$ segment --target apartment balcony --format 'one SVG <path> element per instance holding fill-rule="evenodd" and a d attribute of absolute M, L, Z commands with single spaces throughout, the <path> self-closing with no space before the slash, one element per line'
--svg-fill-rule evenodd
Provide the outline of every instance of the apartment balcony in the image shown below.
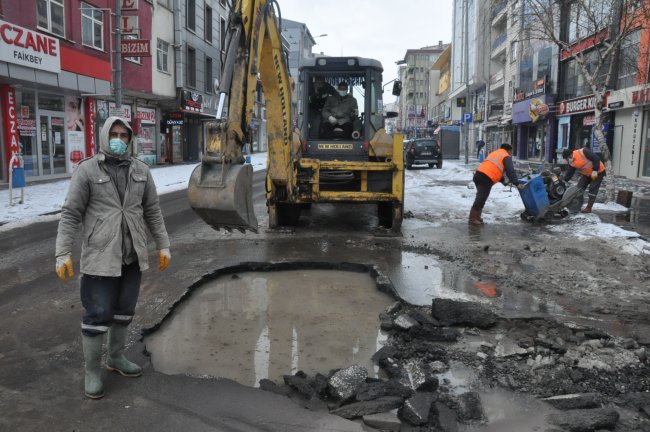
<path fill-rule="evenodd" d="M 507 44 L 507 32 L 503 32 L 497 36 L 494 40 L 492 44 L 492 48 L 491 59 L 495 59 L 501 56 L 505 56 Z"/>
<path fill-rule="evenodd" d="M 505 82 L 504 75 L 504 71 L 502 68 L 501 70 L 490 76 L 490 91 L 495 91 L 503 88 Z"/>
<path fill-rule="evenodd" d="M 494 9 L 492 13 L 492 27 L 496 26 L 506 19 L 507 15 L 507 2 L 508 1 L 504 0 L 495 5 Z"/>

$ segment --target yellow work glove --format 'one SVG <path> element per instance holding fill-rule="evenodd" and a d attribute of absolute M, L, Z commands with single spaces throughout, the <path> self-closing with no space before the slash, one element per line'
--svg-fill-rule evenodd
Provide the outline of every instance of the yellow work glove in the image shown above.
<path fill-rule="evenodd" d="M 519 190 L 523 190 L 525 188 L 525 184 L 520 184 L 522 183 L 518 184 L 517 183 L 517 187 Z"/>
<path fill-rule="evenodd" d="M 596 180 L 598 177 L 598 172 L 594 170 L 594 171 L 591 172 L 591 178 L 592 180 Z"/>
<path fill-rule="evenodd" d="M 164 248 L 159 251 L 159 271 L 162 271 L 166 269 L 169 265 L 171 258 L 171 254 L 169 249 L 168 248 Z"/>
<path fill-rule="evenodd" d="M 55 270 L 58 277 L 65 283 L 67 283 L 66 272 L 67 269 L 67 277 L 71 279 L 74 276 L 72 260 L 70 255 L 65 255 L 56 257 L 56 268 Z"/>

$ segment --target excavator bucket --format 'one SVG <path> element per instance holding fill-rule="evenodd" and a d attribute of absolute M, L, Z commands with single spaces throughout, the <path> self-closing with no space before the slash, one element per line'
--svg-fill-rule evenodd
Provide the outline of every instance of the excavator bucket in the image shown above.
<path fill-rule="evenodd" d="M 247 165 L 224 163 L 203 162 L 195 168 L 190 178 L 188 190 L 188 196 L 190 205 L 193 209 L 204 221 L 215 229 L 238 230 L 243 233 L 246 229 L 258 233 L 258 222 L 254 213 L 252 195 L 252 186 L 253 170 L 251 165 Z"/>

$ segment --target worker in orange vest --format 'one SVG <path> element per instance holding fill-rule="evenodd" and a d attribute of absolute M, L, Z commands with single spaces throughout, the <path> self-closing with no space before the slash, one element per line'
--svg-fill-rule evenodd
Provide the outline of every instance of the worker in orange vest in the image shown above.
<path fill-rule="evenodd" d="M 484 206 L 491 191 L 492 186 L 504 179 L 504 173 L 507 175 L 510 182 L 523 189 L 523 185 L 518 185 L 518 179 L 512 160 L 512 147 L 508 144 L 503 144 L 499 149 L 488 154 L 486 158 L 478 167 L 473 177 L 473 181 L 476 186 L 476 196 L 469 215 L 469 223 L 473 225 L 482 225 L 484 222 L 481 215 Z"/>
<path fill-rule="evenodd" d="M 591 213 L 601 184 L 603 179 L 606 174 L 606 170 L 604 165 L 596 154 L 587 148 L 583 148 L 576 150 L 566 149 L 562 153 L 564 159 L 568 160 L 569 166 L 563 179 L 568 182 L 577 170 L 581 175 L 578 182 L 578 187 L 584 190 L 589 186 L 587 206 L 580 211 L 583 213 Z"/>

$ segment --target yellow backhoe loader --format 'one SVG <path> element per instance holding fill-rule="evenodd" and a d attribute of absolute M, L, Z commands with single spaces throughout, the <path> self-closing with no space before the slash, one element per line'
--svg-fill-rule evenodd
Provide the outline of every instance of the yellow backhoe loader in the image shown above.
<path fill-rule="evenodd" d="M 252 134 L 260 125 L 259 108 L 260 93 L 263 94 L 267 143 L 266 196 L 270 227 L 297 225 L 302 208 L 313 203 L 373 203 L 377 205 L 379 224 L 399 234 L 401 227 L 404 197 L 404 167 L 402 134 L 389 135 L 384 128 L 384 119 L 398 114 L 383 112 L 382 66 L 378 61 L 359 57 L 314 57 L 301 62 L 295 98 L 280 31 L 282 18 L 275 0 L 236 0 L 229 19 L 228 43 L 219 86 L 219 103 L 217 115 L 221 139 L 209 142 L 201 163 L 191 175 L 188 191 L 190 205 L 203 220 L 216 229 L 258 231 L 258 225 L 252 202 L 252 166 L 245 163 L 242 147 L 251 141 Z M 334 121 L 328 128 L 324 117 L 322 100 L 332 96 L 320 96 L 320 104 L 314 102 L 315 87 L 325 84 L 332 88 L 344 82 L 347 86 L 347 91 L 356 101 L 357 108 L 346 125 Z M 392 94 L 399 95 L 402 83 L 395 81 Z"/>

